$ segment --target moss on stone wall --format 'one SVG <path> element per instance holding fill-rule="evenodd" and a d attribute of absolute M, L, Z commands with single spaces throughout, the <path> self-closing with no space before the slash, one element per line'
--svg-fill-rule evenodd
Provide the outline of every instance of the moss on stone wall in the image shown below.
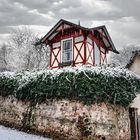
<path fill-rule="evenodd" d="M 123 140 L 121 139 L 129 140 L 130 134 L 129 120 L 129 116 L 128 109 L 123 107 L 104 103 L 97 104 L 93 104 L 89 106 L 85 105 L 81 102 L 77 102 L 66 100 L 48 100 L 47 102 L 36 104 L 29 102 L 19 101 L 15 98 L 11 96 L 5 98 L 0 96 L 0 123 L 8 126 L 17 128 L 23 131 L 30 133 L 35 133 L 48 136 L 54 139 L 61 140 L 100 140 L 104 139 L 109 140 Z"/>

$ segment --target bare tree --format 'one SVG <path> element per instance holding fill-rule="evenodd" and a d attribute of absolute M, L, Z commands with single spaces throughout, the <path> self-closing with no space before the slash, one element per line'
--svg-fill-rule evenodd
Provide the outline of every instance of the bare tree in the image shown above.
<path fill-rule="evenodd" d="M 120 49 L 119 54 L 114 54 L 113 52 L 110 56 L 110 62 L 111 64 L 115 64 L 117 66 L 126 66 L 127 65 L 129 61 L 132 56 L 132 52 L 136 50 L 140 49 L 140 47 L 139 46 L 129 45 L 130 46 L 125 46 L 121 51 Z"/>

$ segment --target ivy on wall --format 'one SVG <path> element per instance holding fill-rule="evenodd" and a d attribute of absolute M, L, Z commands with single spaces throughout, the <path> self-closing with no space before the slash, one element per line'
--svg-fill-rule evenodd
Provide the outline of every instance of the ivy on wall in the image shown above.
<path fill-rule="evenodd" d="M 96 102 L 106 102 L 123 106 L 128 106 L 133 100 L 136 96 L 136 92 L 140 90 L 140 79 L 133 74 L 128 71 L 129 70 L 119 68 L 101 67 L 94 67 L 83 66 L 75 68 L 66 68 L 58 70 L 51 70 L 31 72 L 17 73 L 19 74 L 0 73 L 0 95 L 5 96 L 9 95 L 13 95 L 17 98 L 21 100 L 31 100 L 37 102 L 41 102 L 47 99 L 64 99 L 81 101 L 85 104 L 90 104 Z"/>

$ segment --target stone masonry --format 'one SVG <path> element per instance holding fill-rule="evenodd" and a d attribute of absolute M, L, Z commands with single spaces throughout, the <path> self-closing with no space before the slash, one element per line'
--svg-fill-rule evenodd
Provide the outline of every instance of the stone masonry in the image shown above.
<path fill-rule="evenodd" d="M 7 124 L 11 126 L 23 129 L 33 130 L 38 133 L 46 134 L 54 139 L 67 140 L 130 140 L 130 129 L 129 116 L 128 109 L 118 106 L 111 105 L 106 103 L 94 104 L 87 106 L 80 102 L 75 101 L 61 100 L 52 100 L 54 101 L 47 100 L 44 102 L 39 104 L 35 104 L 28 101 L 19 101 L 11 96 L 5 98 L 0 96 L 0 124 Z"/>

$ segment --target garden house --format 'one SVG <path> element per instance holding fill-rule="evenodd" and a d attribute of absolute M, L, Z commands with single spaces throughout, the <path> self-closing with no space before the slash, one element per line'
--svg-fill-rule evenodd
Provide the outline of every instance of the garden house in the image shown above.
<path fill-rule="evenodd" d="M 115 53 L 118 53 L 113 43 L 105 26 L 101 26 L 93 28 L 86 28 L 81 26 L 62 19 L 61 19 L 38 43 L 35 44 L 37 45 L 42 44 L 42 43 L 50 47 L 50 68 L 59 68 L 70 65 L 72 66 L 76 66 L 78 64 L 87 64 L 91 65 L 106 64 L 107 62 L 107 55 L 109 51 L 111 51 Z"/>

